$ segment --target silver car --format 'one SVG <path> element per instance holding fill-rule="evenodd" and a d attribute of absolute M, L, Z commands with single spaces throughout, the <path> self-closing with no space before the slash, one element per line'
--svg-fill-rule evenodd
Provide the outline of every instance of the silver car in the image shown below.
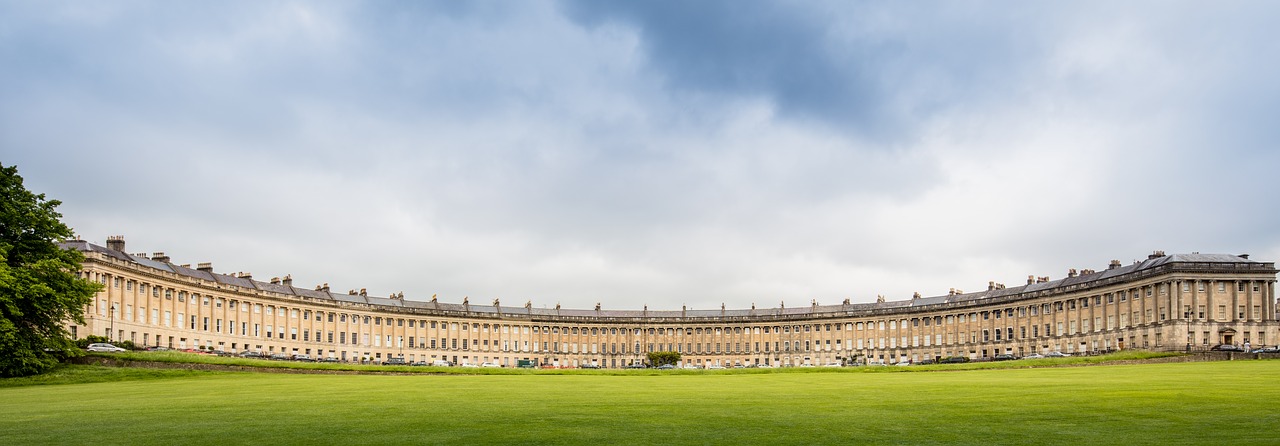
<path fill-rule="evenodd" d="M 124 352 L 127 350 L 108 343 L 91 343 L 86 349 L 87 351 L 96 352 Z"/>

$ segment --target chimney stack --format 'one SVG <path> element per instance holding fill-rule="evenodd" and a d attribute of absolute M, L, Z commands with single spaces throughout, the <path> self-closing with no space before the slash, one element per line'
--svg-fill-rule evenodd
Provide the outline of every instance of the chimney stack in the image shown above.
<path fill-rule="evenodd" d="M 1068 278 L 1072 278 L 1077 277 L 1077 273 L 1078 274 L 1076 269 L 1069 269 L 1068 276 Z"/>
<path fill-rule="evenodd" d="M 1027 285 L 1030 285 L 1035 283 L 1035 276 L 1033 275 L 1028 275 L 1027 281 Z"/>
<path fill-rule="evenodd" d="M 279 285 L 280 283 L 280 278 L 278 277 L 274 277 L 270 279 L 269 283 L 273 285 Z"/>
<path fill-rule="evenodd" d="M 158 262 L 165 263 L 170 263 L 170 257 L 165 255 L 163 252 L 156 252 L 152 255 L 151 259 Z"/>
<path fill-rule="evenodd" d="M 1109 269 L 1115 269 L 1120 267 L 1122 263 L 1118 260 L 1111 260 L 1109 267 Z"/>
<path fill-rule="evenodd" d="M 205 262 L 207 263 L 198 263 L 197 266 L 197 270 L 199 271 L 211 273 L 213 272 L 213 269 L 211 263 Z"/>
<path fill-rule="evenodd" d="M 1148 259 L 1154 259 L 1162 257 L 1166 256 L 1165 255 L 1164 251 L 1156 250 L 1158 251 L 1154 251 L 1151 255 L 1149 255 Z"/>
<path fill-rule="evenodd" d="M 125 248 L 125 241 L 123 236 L 109 236 L 107 240 L 107 248 L 115 251 L 124 252 Z"/>
<path fill-rule="evenodd" d="M 291 275 L 288 274 L 283 278 L 281 283 L 286 286 L 292 286 L 292 280 Z"/>

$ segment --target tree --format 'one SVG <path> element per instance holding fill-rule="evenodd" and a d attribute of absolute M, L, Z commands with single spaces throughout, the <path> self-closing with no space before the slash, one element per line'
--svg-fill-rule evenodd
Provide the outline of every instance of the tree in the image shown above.
<path fill-rule="evenodd" d="M 680 361 L 681 357 L 680 353 L 672 351 L 654 351 L 647 354 L 650 366 L 656 367 L 668 364 L 675 365 Z"/>
<path fill-rule="evenodd" d="M 57 242 L 72 237 L 72 230 L 60 221 L 61 215 L 54 209 L 62 203 L 56 200 L 46 200 L 44 194 L 35 194 L 25 189 L 16 167 L 0 165 L 0 376 L 9 377 L 37 374 L 49 370 L 57 364 L 60 356 L 80 352 L 69 338 L 64 324 L 71 321 L 84 324 L 83 311 L 102 286 L 77 276 L 84 258 L 79 251 L 59 248 Z"/>

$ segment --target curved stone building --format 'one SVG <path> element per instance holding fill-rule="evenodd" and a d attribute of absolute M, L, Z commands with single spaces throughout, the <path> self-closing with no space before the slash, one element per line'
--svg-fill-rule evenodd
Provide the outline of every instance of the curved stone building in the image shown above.
<path fill-rule="evenodd" d="M 216 274 L 210 265 L 176 265 L 164 254 L 126 254 L 123 237 L 110 237 L 105 247 L 77 240 L 62 245 L 85 253 L 82 275 L 106 286 L 85 311 L 85 324 L 70 327 L 78 337 L 96 334 L 143 345 L 305 355 L 349 361 L 403 358 L 408 362 L 447 360 L 457 364 L 489 362 L 511 367 L 523 359 L 544 365 L 621 367 L 642 361 L 649 351 L 679 351 L 685 365 L 708 366 L 760 365 L 789 366 L 855 362 L 915 362 L 953 356 L 984 358 L 999 354 L 1078 353 L 1123 349 L 1172 350 L 1201 349 L 1218 344 L 1273 345 L 1280 342 L 1275 293 L 1275 263 L 1252 260 L 1246 255 L 1154 253 L 1145 260 L 1124 266 L 1115 260 L 1105 270 L 1070 270 L 1065 278 L 1029 277 L 1026 284 L 1013 287 L 990 283 L 986 290 L 894 301 L 754 309 L 668 310 L 547 309 L 501 305 L 498 301 L 453 303 L 369 296 L 364 292 L 333 292 L 326 286 L 296 288 L 289 277 L 258 281 L 246 273 Z"/>

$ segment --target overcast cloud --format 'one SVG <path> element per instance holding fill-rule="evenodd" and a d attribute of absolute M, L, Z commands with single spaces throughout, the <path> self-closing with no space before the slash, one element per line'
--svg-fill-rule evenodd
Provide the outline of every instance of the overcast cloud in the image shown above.
<path fill-rule="evenodd" d="M 302 287 L 318 284 L 422 300 L 502 299 L 506 305 L 668 309 L 824 304 L 945 294 L 950 287 L 979 291 L 991 280 L 1017 286 L 1030 274 L 1063 277 L 1068 268 L 1104 268 L 1109 260 L 1141 260 L 1153 250 L 1247 254 L 1266 261 L 1280 260 L 1280 236 L 1273 175 L 1280 158 L 1280 39 L 1273 22 L 1280 10 L 1273 2 L 942 3 L 852 2 L 254 2 L 223 4 L 164 2 L 5 2 L 0 2 L 0 164 L 17 165 L 29 188 L 61 200 L 64 220 L 86 239 L 102 245 L 108 235 L 125 235 L 129 252 L 165 252 L 177 263 L 212 262 L 217 272 L 249 271 L 259 280 L 291 274 Z"/>

